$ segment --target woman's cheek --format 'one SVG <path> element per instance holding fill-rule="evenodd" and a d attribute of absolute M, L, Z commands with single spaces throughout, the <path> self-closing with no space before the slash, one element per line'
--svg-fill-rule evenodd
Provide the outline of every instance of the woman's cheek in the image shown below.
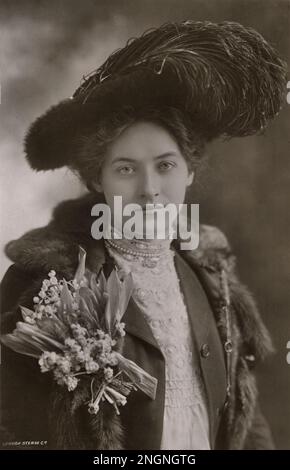
<path fill-rule="evenodd" d="M 111 181 L 110 188 L 109 187 L 110 200 L 113 200 L 114 196 L 121 196 L 123 205 L 131 203 L 136 203 L 138 199 L 137 189 L 138 187 L 132 179 L 122 179 L 124 180 L 119 180 Z"/>
<path fill-rule="evenodd" d="M 178 176 L 174 175 L 176 176 L 172 178 L 168 178 L 165 185 L 163 185 L 163 191 L 169 202 L 176 203 L 180 203 L 180 204 L 184 202 L 184 200 L 186 189 L 186 183 L 185 178 L 182 177 L 182 175 Z"/>

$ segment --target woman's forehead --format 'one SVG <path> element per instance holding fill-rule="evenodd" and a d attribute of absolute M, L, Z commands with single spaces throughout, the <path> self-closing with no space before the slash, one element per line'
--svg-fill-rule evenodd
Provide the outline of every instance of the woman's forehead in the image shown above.
<path fill-rule="evenodd" d="M 151 122 L 142 122 L 140 121 L 126 128 L 114 141 L 108 148 L 108 156 L 111 162 L 119 161 L 142 160 L 145 158 L 152 159 L 164 158 L 169 156 L 176 157 L 181 156 L 178 145 L 173 136 L 162 126 Z"/>

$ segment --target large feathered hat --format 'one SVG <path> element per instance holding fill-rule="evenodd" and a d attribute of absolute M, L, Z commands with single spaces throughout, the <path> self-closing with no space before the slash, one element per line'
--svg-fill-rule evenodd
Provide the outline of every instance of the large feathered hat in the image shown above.
<path fill-rule="evenodd" d="M 25 152 L 32 169 L 45 170 L 74 165 L 76 157 L 75 149 L 81 136 L 94 132 L 98 124 L 109 114 L 125 106 L 141 109 L 146 106 L 171 106 L 186 112 L 199 133 L 207 141 L 222 135 L 229 137 L 250 135 L 262 131 L 270 120 L 277 115 L 285 98 L 286 84 L 286 66 L 277 53 L 257 31 L 233 22 L 218 23 L 186 21 L 181 23 L 168 23 L 159 28 L 148 31 L 140 37 L 129 41 L 125 47 L 113 53 L 97 70 L 85 77 L 73 96 L 52 107 L 32 124 L 25 138 Z"/>

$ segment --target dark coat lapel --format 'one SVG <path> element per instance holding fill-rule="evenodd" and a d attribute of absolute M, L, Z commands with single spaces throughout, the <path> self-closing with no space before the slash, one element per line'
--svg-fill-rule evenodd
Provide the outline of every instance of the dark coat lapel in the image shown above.
<path fill-rule="evenodd" d="M 213 313 L 204 289 L 195 273 L 178 253 L 176 253 L 175 260 L 176 267 L 188 312 L 193 334 L 200 359 L 200 364 L 205 385 L 208 402 L 211 448 L 214 448 L 219 419 L 226 397 L 226 373 L 224 357 L 222 346 Z"/>
<path fill-rule="evenodd" d="M 142 313 L 135 301 L 131 298 L 128 305 L 127 309 L 122 319 L 125 324 L 125 331 L 133 335 L 155 347 L 160 350 L 159 346 L 154 337 L 151 329 L 145 317 Z"/>

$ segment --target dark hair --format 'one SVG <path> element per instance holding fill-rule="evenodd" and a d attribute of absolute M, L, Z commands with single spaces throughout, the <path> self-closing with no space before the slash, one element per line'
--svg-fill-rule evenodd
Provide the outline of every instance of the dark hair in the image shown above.
<path fill-rule="evenodd" d="M 77 172 L 83 182 L 91 189 L 91 183 L 99 177 L 108 146 L 120 135 L 122 131 L 139 121 L 145 121 L 154 123 L 161 126 L 167 130 L 176 141 L 190 171 L 195 171 L 204 153 L 205 140 L 199 134 L 196 130 L 193 122 L 185 112 L 175 108 L 166 106 L 162 107 L 153 107 L 149 107 L 137 110 L 132 107 L 126 107 L 107 116 L 100 122 L 95 130 L 80 138 L 77 148 L 77 157 L 76 162 L 72 168 Z"/>

